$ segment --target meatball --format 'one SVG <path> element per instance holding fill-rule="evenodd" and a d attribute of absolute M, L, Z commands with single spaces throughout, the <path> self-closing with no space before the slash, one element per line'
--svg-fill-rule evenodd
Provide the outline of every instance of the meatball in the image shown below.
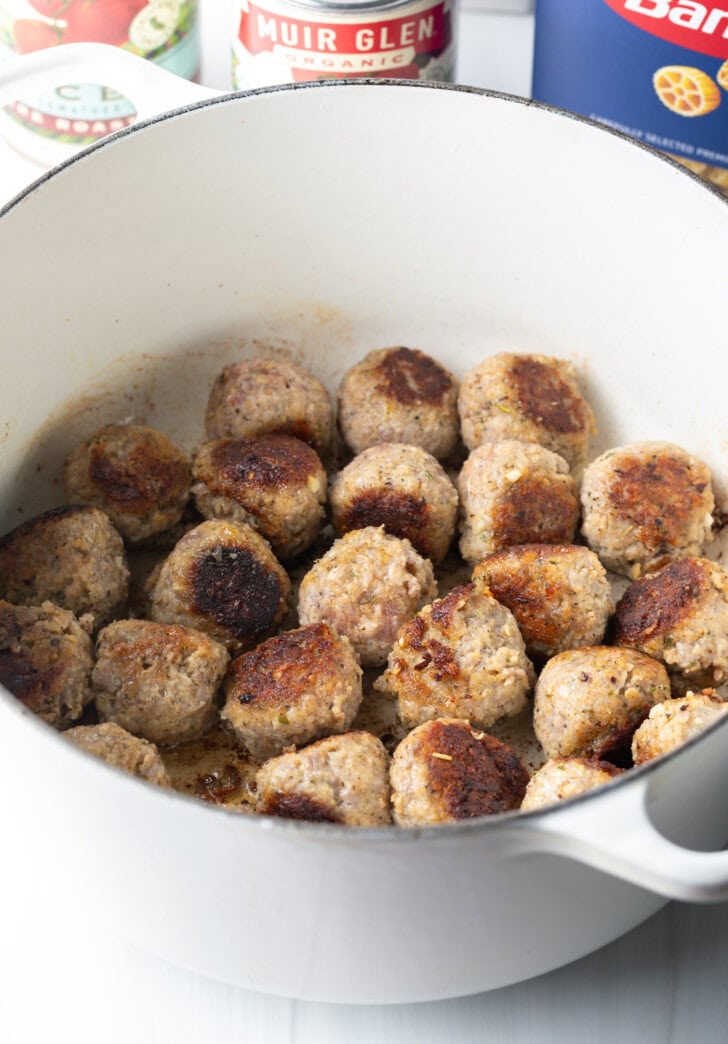
<path fill-rule="evenodd" d="M 287 753 L 267 761 L 257 774 L 257 809 L 259 813 L 294 819 L 331 822 L 360 827 L 385 825 L 391 823 L 389 801 L 388 756 L 380 740 L 367 732 L 357 731 L 322 739 L 299 751 Z"/>
<path fill-rule="evenodd" d="M 530 776 L 511 749 L 487 733 L 475 730 L 466 720 L 444 718 L 426 722 L 413 730 L 397 747 L 392 758 L 390 773 L 394 822 L 400 826 L 414 826 L 458 820 L 510 811 L 520 806 Z"/>
<path fill-rule="evenodd" d="M 604 569 L 596 555 L 582 546 L 529 544 L 510 548 L 488 556 L 475 569 L 473 576 L 488 587 L 495 598 L 513 613 L 530 656 L 542 659 L 576 647 L 596 645 L 603 640 L 608 618 L 614 609 L 610 586 Z"/>
<path fill-rule="evenodd" d="M 720 683 L 728 677 L 728 574 L 717 564 L 702 558 L 686 558 L 673 561 L 657 572 L 643 577 L 629 585 L 616 607 L 614 637 L 615 644 L 640 650 L 665 664 L 669 671 L 691 685 L 699 687 Z"/>
<path fill-rule="evenodd" d="M 216 695 L 226 671 L 229 659 L 226 648 L 201 632 L 178 625 L 167 625 L 145 620 L 123 620 L 110 624 L 97 638 L 97 662 L 92 676 L 97 691 L 96 704 L 101 721 L 114 721 L 128 731 L 158 744 L 167 746 L 198 738 L 211 728 L 217 719 Z"/>
<path fill-rule="evenodd" d="M 80 717 L 84 707 L 93 699 L 91 676 L 93 665 L 93 643 L 87 632 L 72 612 L 58 607 L 47 601 L 38 606 L 15 606 L 0 600 L 0 683 L 44 721 L 58 728 L 63 728 Z"/>
<path fill-rule="evenodd" d="M 634 650 L 598 646 L 562 652 L 547 662 L 535 686 L 534 729 L 537 737 L 550 759 L 574 755 L 599 758 L 622 755 L 637 727 L 647 716 L 652 706 L 670 698 L 670 684 L 664 667 L 654 659 Z"/>
<path fill-rule="evenodd" d="M 308 371 L 288 360 L 278 359 L 251 358 L 226 366 L 215 380 L 210 393 L 205 420 L 206 435 L 208 439 L 228 438 L 243 439 L 259 434 L 274 432 L 292 435 L 311 445 L 320 453 L 326 452 L 331 445 L 333 434 L 333 413 L 331 400 L 325 386 Z"/>
<path fill-rule="evenodd" d="M 605 761 L 575 757 L 550 759 L 531 777 L 521 807 L 522 811 L 534 810 L 566 800 L 597 788 L 609 782 L 616 776 L 621 774 L 622 770 Z"/>
<path fill-rule="evenodd" d="M 663 442 L 640 442 L 609 451 L 592 462 L 584 471 L 581 490 L 583 518 L 582 531 L 589 545 L 598 555 L 608 569 L 635 578 L 670 559 L 699 554 L 704 544 L 712 539 L 712 513 L 715 505 L 709 468 L 678 446 Z"/>
<path fill-rule="evenodd" d="M 346 637 L 340 637 L 325 622 L 282 633 L 269 639 L 233 661 L 225 681 L 226 702 L 221 716 L 232 728 L 237 738 L 255 758 L 264 759 L 279 754 L 292 745 L 301 745 L 323 736 L 345 732 L 354 720 L 362 699 L 362 672 L 352 645 Z"/>
<path fill-rule="evenodd" d="M 511 546 L 532 543 L 569 544 L 573 542 L 579 516 L 576 482 L 569 474 L 567 463 L 556 454 L 538 445 L 506 440 L 484 445 L 474 450 L 465 462 L 458 478 L 461 507 L 461 553 L 469 563 L 477 563 L 487 555 Z"/>
<path fill-rule="evenodd" d="M 335 542 L 326 554 L 316 562 L 302 580 L 299 591 L 299 620 L 304 625 L 325 621 L 338 633 L 349 638 L 364 666 L 380 666 L 385 662 L 400 626 L 437 595 L 432 564 L 415 551 L 409 541 L 386 534 L 383 527 L 367 527 L 349 533 Z"/>
<path fill-rule="evenodd" d="M 221 439 L 204 444 L 193 461 L 193 473 L 196 483 L 192 489 L 198 509 L 205 518 L 221 518 L 249 524 L 268 540 L 276 554 L 282 558 L 293 557 L 309 547 L 318 535 L 324 518 L 327 484 L 326 473 L 317 454 L 311 447 L 292 436 L 270 433 L 239 440 Z"/>
<path fill-rule="evenodd" d="M 668 700 L 652 708 L 648 717 L 635 732 L 632 743 L 632 754 L 635 765 L 639 765 L 669 752 L 691 739 L 728 712 L 728 703 L 719 696 L 714 689 L 706 689 L 699 692 L 688 692 L 684 697 Z"/>
<path fill-rule="evenodd" d="M 502 353 L 486 359 L 463 378 L 458 404 L 464 443 L 471 450 L 488 443 L 510 440 L 539 444 L 564 458 L 572 470 L 578 470 L 586 460 L 590 437 L 597 432 L 591 407 L 581 394 L 573 365 L 565 360 L 541 355 Z"/>
<path fill-rule="evenodd" d="M 91 754 L 122 770 L 147 781 L 163 786 L 171 785 L 163 762 L 155 745 L 143 739 L 132 735 L 117 724 L 111 722 L 90 726 L 77 726 L 64 732 L 64 738 Z"/>
<path fill-rule="evenodd" d="M 164 435 L 150 427 L 124 424 L 110 424 L 97 431 L 70 453 L 65 463 L 64 478 L 69 501 L 97 506 L 108 515 L 125 540 L 132 543 L 154 536 L 173 527 L 181 520 L 189 495 L 191 482 L 189 460 Z"/>
<path fill-rule="evenodd" d="M 439 717 L 463 718 L 482 728 L 487 728 L 501 717 L 517 715 L 524 707 L 535 677 L 515 620 L 510 611 L 494 599 L 482 585 L 474 583 L 456 588 L 445 597 L 427 606 L 401 629 L 389 656 L 388 669 L 375 685 L 379 691 L 389 692 L 397 697 L 401 722 L 409 728 Z"/>
<path fill-rule="evenodd" d="M 407 538 L 419 553 L 439 563 L 446 555 L 454 533 L 458 503 L 457 491 L 435 458 L 418 446 L 388 443 L 366 449 L 340 472 L 333 483 L 330 496 L 333 526 L 340 535 L 355 529 L 383 525 L 386 531 L 395 536 Z"/>
<path fill-rule="evenodd" d="M 107 516 L 97 507 L 75 505 L 53 509 L 26 521 L 0 540 L 0 595 L 13 604 L 36 605 L 48 600 L 80 616 L 89 613 L 93 615 L 95 627 L 99 627 L 120 614 L 127 600 L 129 575 L 122 539 Z"/>
<path fill-rule="evenodd" d="M 444 459 L 455 450 L 459 434 L 457 412 L 457 384 L 452 374 L 423 352 L 405 347 L 392 347 L 372 351 L 344 375 L 338 393 L 339 427 L 346 442 L 356 454 L 381 443 L 402 443 L 420 447 L 438 459 Z"/>
<path fill-rule="evenodd" d="M 177 623 L 205 632 L 234 651 L 250 647 L 268 634 L 285 615 L 290 591 L 289 578 L 262 537 L 247 525 L 217 520 L 207 520 L 184 535 L 164 562 L 154 580 L 151 595 L 151 618 L 159 623 Z"/>

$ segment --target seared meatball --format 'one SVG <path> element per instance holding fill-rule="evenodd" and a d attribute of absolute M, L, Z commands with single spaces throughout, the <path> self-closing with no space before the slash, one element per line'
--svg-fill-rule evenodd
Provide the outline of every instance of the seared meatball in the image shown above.
<path fill-rule="evenodd" d="M 699 687 L 720 683 L 728 677 L 728 574 L 717 564 L 702 558 L 685 558 L 672 562 L 654 574 L 650 574 L 630 584 L 616 606 L 614 640 L 616 644 L 638 649 L 661 661 L 674 676 L 680 676 L 687 684 Z"/>
<path fill-rule="evenodd" d="M 659 662 L 635 650 L 598 646 L 562 652 L 548 661 L 539 678 L 535 688 L 534 727 L 537 738 L 551 759 L 573 755 L 598 758 L 622 754 L 636 728 L 647 716 L 652 706 L 671 697 L 667 672 Z"/>
<path fill-rule="evenodd" d="M 487 555 L 511 546 L 532 543 L 568 544 L 573 542 L 579 515 L 576 485 L 563 458 L 538 445 L 509 440 L 484 445 L 474 450 L 465 462 L 458 478 L 461 507 L 461 553 L 469 563 L 477 563 Z"/>
<path fill-rule="evenodd" d="M 284 559 L 299 554 L 314 542 L 322 526 L 327 485 L 326 473 L 315 451 L 301 440 L 287 435 L 269 433 L 239 440 L 221 439 L 204 444 L 194 459 L 193 474 L 196 481 L 193 490 L 198 510 L 207 518 L 222 518 L 251 525 L 269 541 L 276 555 Z"/>
<path fill-rule="evenodd" d="M 78 719 L 84 708 L 93 698 L 91 675 L 93 664 L 93 644 L 87 632 L 72 612 L 58 607 L 47 601 L 38 606 L 15 606 L 0 600 L 0 683 L 37 715 L 49 724 L 61 728 Z"/>
<path fill-rule="evenodd" d="M 604 569 L 596 555 L 582 546 L 529 544 L 506 549 L 485 558 L 475 569 L 473 576 L 485 584 L 496 599 L 514 614 L 529 655 L 544 658 L 575 647 L 595 645 L 603 640 L 608 618 L 614 609 L 610 586 Z"/>
<path fill-rule="evenodd" d="M 437 590 L 431 563 L 419 555 L 408 541 L 386 534 L 383 527 L 369 527 L 351 532 L 335 542 L 328 552 L 314 564 L 301 583 L 299 591 L 299 618 L 302 625 L 326 621 L 337 633 L 348 636 L 364 665 L 380 666 L 385 662 L 400 626 L 415 615 L 418 610 L 436 596 Z"/>
<path fill-rule="evenodd" d="M 159 570 L 151 590 L 151 618 L 162 623 L 179 623 L 205 632 L 234 651 L 250 647 L 266 636 L 285 615 L 290 591 L 290 580 L 263 538 L 247 525 L 210 519 L 200 524 L 182 537 Z"/>
<path fill-rule="evenodd" d="M 609 451 L 592 462 L 584 471 L 581 489 L 583 535 L 608 569 L 635 578 L 670 559 L 699 554 L 704 544 L 712 539 L 712 513 L 715 505 L 709 468 L 678 446 L 663 442 L 640 442 Z"/>
<path fill-rule="evenodd" d="M 330 497 L 333 525 L 340 535 L 355 529 L 383 525 L 387 532 L 399 537 L 407 538 L 419 553 L 439 563 L 446 555 L 454 533 L 458 502 L 457 491 L 435 458 L 418 446 L 388 443 L 366 449 L 341 471 L 333 482 Z"/>
<path fill-rule="evenodd" d="M 323 736 L 347 731 L 356 715 L 362 698 L 362 672 L 352 645 L 346 637 L 340 637 L 324 622 L 276 635 L 233 661 L 225 681 L 226 702 L 221 716 L 232 728 L 237 738 L 255 758 L 263 759 L 279 754 L 292 745 L 301 745 Z"/>
<path fill-rule="evenodd" d="M 0 540 L 0 595 L 13 604 L 36 605 L 48 600 L 81 616 L 86 613 L 93 614 L 95 627 L 100 627 L 121 612 L 127 600 L 129 574 L 122 539 L 107 516 L 95 506 L 68 506 L 51 510 L 26 521 Z"/>
<path fill-rule="evenodd" d="M 560 802 L 597 788 L 609 782 L 623 771 L 608 762 L 577 757 L 550 759 L 531 777 L 521 807 L 522 811 L 534 810 Z"/>
<path fill-rule="evenodd" d="M 501 353 L 486 359 L 463 378 L 458 405 L 465 445 L 472 450 L 487 443 L 509 440 L 537 443 L 563 457 L 571 470 L 578 470 L 586 460 L 589 440 L 596 430 L 592 409 L 581 393 L 573 365 L 566 360 L 540 355 Z"/>
<path fill-rule="evenodd" d="M 189 461 L 186 456 L 161 433 L 150 427 L 124 424 L 110 424 L 97 431 L 70 453 L 65 464 L 64 479 L 69 502 L 98 506 L 108 515 L 125 540 L 134 543 L 174 527 L 180 521 L 189 496 L 191 481 Z"/>
<path fill-rule="evenodd" d="M 324 385 L 308 371 L 292 362 L 281 359 L 252 358 L 226 366 L 215 380 L 209 397 L 205 421 L 207 439 L 227 438 L 242 439 L 263 433 L 274 432 L 292 435 L 311 445 L 321 454 L 329 449 L 333 434 L 333 412 L 330 397 Z"/>
<path fill-rule="evenodd" d="M 458 820 L 510 811 L 520 806 L 529 778 L 528 773 L 510 748 L 486 733 L 473 728 L 466 720 L 444 718 L 426 722 L 413 730 L 397 747 L 393 755 L 390 772 L 394 822 L 400 826 L 414 826 Z"/>
<path fill-rule="evenodd" d="M 158 744 L 167 746 L 198 738 L 211 728 L 217 719 L 216 695 L 225 674 L 229 660 L 225 647 L 201 632 L 178 625 L 166 625 L 145 620 L 122 620 L 111 624 L 100 633 L 97 642 L 97 662 L 92 676 L 97 690 L 96 704 L 101 720 L 115 722 L 130 732 Z"/>
<path fill-rule="evenodd" d="M 259 813 L 301 820 L 333 822 L 351 826 L 376 826 L 390 823 L 388 767 L 388 756 L 380 740 L 369 733 L 358 731 L 323 739 L 299 751 L 287 753 L 267 761 L 257 774 L 257 808 Z"/>
<path fill-rule="evenodd" d="M 400 443 L 418 446 L 439 459 L 447 457 L 454 449 L 458 441 L 457 386 L 454 376 L 429 356 L 419 350 L 402 347 L 391 347 L 370 352 L 344 376 L 338 391 L 338 413 L 340 430 L 346 442 L 356 454 L 381 443 Z"/>
<path fill-rule="evenodd" d="M 163 786 L 170 786 L 170 782 L 163 762 L 155 745 L 143 739 L 132 735 L 117 724 L 110 722 L 91 726 L 78 726 L 64 732 L 64 738 L 93 755 L 122 770 L 147 781 Z"/>
<path fill-rule="evenodd" d="M 470 584 L 456 588 L 445 597 L 427 606 L 401 629 L 389 656 L 388 669 L 375 685 L 379 691 L 388 691 L 398 698 L 401 722 L 408 728 L 443 716 L 466 719 L 481 728 L 486 728 L 502 717 L 515 715 L 523 709 L 534 678 L 532 666 L 526 656 L 523 642 L 513 615 L 480 584 Z"/>
<path fill-rule="evenodd" d="M 652 708 L 648 717 L 635 732 L 632 743 L 633 762 L 638 765 L 658 757 L 682 745 L 728 712 L 728 703 L 719 696 L 714 689 L 706 689 L 699 692 L 689 692 L 683 697 L 668 700 Z"/>

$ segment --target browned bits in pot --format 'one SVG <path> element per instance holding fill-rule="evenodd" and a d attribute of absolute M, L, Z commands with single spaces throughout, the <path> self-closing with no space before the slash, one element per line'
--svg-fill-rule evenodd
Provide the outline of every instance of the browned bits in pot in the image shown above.
<path fill-rule="evenodd" d="M 77 726 L 63 733 L 65 739 L 111 765 L 147 781 L 163 786 L 169 786 L 170 782 L 160 755 L 155 745 L 143 739 L 132 735 L 115 723 L 109 722 L 91 726 Z"/>
<path fill-rule="evenodd" d="M 164 435 L 152 428 L 140 425 L 110 424 L 98 430 L 69 454 L 63 471 L 68 498 L 79 503 L 96 505 L 106 513 L 127 541 L 135 542 L 148 538 L 173 527 L 180 521 L 189 496 L 191 480 L 189 461 Z"/>
<path fill-rule="evenodd" d="M 390 774 L 394 819 L 399 826 L 415 826 L 501 813 L 519 808 L 530 776 L 511 749 L 486 733 L 478 732 L 466 721 L 445 718 L 427 722 L 417 727 L 402 741 L 394 752 Z"/>

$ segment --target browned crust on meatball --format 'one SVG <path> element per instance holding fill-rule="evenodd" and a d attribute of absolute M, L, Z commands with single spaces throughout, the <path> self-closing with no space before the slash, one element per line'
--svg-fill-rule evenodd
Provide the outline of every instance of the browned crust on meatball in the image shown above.
<path fill-rule="evenodd" d="M 567 547 L 549 547 L 543 544 L 529 544 L 516 547 L 510 547 L 490 555 L 475 568 L 474 576 L 482 579 L 494 597 L 514 613 L 525 640 L 531 643 L 555 644 L 561 636 L 561 629 L 555 617 L 544 612 L 544 605 L 560 593 L 556 585 L 545 582 L 534 574 L 534 565 L 546 551 L 559 552 Z"/>
<path fill-rule="evenodd" d="M 502 547 L 538 542 L 550 544 L 567 543 L 573 539 L 579 515 L 579 507 L 575 496 L 566 488 L 553 482 L 534 478 L 524 477 L 504 491 L 494 514 L 494 528 L 497 542 Z"/>
<path fill-rule="evenodd" d="M 439 799 L 448 815 L 456 820 L 505 812 L 520 807 L 530 776 L 511 749 L 486 733 L 474 730 L 466 723 L 451 723 L 436 721 L 431 724 L 422 743 L 422 753 L 429 756 L 428 769 L 431 792 Z"/>
<path fill-rule="evenodd" d="M 305 483 L 308 478 L 320 470 L 321 464 L 316 452 L 304 442 L 287 434 L 269 433 L 241 440 L 221 439 L 208 444 L 209 467 L 205 458 L 199 458 L 195 463 L 195 478 L 204 481 L 212 492 L 235 498 L 241 487 L 252 487 L 275 489 L 295 483 Z"/>
<path fill-rule="evenodd" d="M 400 630 L 400 644 L 409 645 L 412 649 L 423 649 L 422 659 L 414 666 L 413 671 L 422 671 L 432 665 L 431 677 L 436 681 L 456 678 L 461 674 L 460 669 L 452 654 L 451 648 L 435 639 L 423 640 L 427 625 L 425 618 L 419 614 Z M 447 596 L 434 602 L 430 616 L 440 627 L 446 637 L 454 615 L 473 591 L 473 584 L 456 586 Z M 416 677 L 409 677 L 407 681 L 413 693 L 417 694 L 421 691 Z M 404 663 L 394 658 L 394 664 L 404 667 Z"/>
<path fill-rule="evenodd" d="M 707 480 L 696 480 L 693 468 L 688 461 L 678 458 L 666 449 L 646 461 L 633 456 L 614 471 L 618 479 L 609 487 L 608 496 L 612 504 L 637 530 L 639 539 L 651 554 L 681 546 L 686 529 L 695 513 L 704 505 L 704 492 L 708 484 Z"/>
<path fill-rule="evenodd" d="M 569 384 L 549 365 L 530 356 L 514 357 L 511 369 L 513 384 L 520 408 L 525 416 L 547 429 L 563 434 L 579 432 L 588 424 L 582 400 L 575 397 Z"/>
<path fill-rule="evenodd" d="M 284 818 L 317 822 L 341 822 L 340 817 L 336 816 L 331 808 L 306 795 L 276 791 L 267 795 L 265 799 L 261 802 L 258 809 L 260 813 Z"/>
<path fill-rule="evenodd" d="M 124 426 L 113 425 L 101 430 L 92 438 L 89 448 L 89 478 L 104 499 L 126 513 L 142 516 L 157 508 L 175 504 L 180 498 L 180 493 L 189 489 L 190 472 L 188 463 L 169 441 L 154 430 L 145 428 L 129 430 L 129 452 L 110 452 L 109 439 L 124 433 Z M 144 433 L 144 437 L 133 438 L 135 430 Z"/>
<path fill-rule="evenodd" d="M 371 526 L 376 527 L 383 525 L 388 533 L 398 537 L 408 539 L 420 554 L 429 557 L 432 552 L 427 535 L 423 530 L 429 523 L 432 512 L 424 499 L 386 489 L 379 490 L 369 489 L 350 499 L 336 518 L 337 529 L 341 534 Z"/>
<path fill-rule="evenodd" d="M 17 541 L 43 532 L 47 523 L 89 512 L 95 510 L 85 505 L 73 504 L 50 509 L 23 522 L 0 538 L 0 551 L 4 550 Z"/>
<path fill-rule="evenodd" d="M 454 385 L 448 372 L 430 357 L 421 351 L 404 347 L 398 347 L 389 350 L 374 370 L 378 380 L 377 388 L 382 394 L 391 398 L 402 405 L 414 405 L 420 403 L 439 405 Z"/>
<path fill-rule="evenodd" d="M 668 635 L 682 619 L 691 615 L 693 602 L 702 595 L 705 585 L 709 580 L 705 566 L 700 561 L 693 559 L 681 559 L 667 565 L 655 576 L 648 575 L 631 583 L 616 606 L 614 629 L 614 641 L 618 644 L 638 644 L 646 639 Z"/>
<path fill-rule="evenodd" d="M 240 641 L 248 640 L 269 630 L 280 614 L 280 606 L 287 596 L 278 574 L 267 566 L 251 548 L 220 544 L 205 548 L 204 553 L 192 562 L 189 574 L 192 608 L 202 616 L 213 620 Z"/>

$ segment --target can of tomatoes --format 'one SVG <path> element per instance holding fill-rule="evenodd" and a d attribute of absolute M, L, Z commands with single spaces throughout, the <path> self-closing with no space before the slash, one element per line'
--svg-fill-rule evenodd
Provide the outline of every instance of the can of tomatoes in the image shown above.
<path fill-rule="evenodd" d="M 455 53 L 453 0 L 336 0 L 237 0 L 233 45 L 233 82 L 237 88 L 250 88 L 272 84 L 313 80 L 378 77 L 451 81 L 454 75 Z"/>
<path fill-rule="evenodd" d="M 533 80 L 533 98 L 591 117 L 669 154 L 728 193 L 728 3 L 687 0 L 537 0 Z"/>
<path fill-rule="evenodd" d="M 115 45 L 147 59 L 183 77 L 195 78 L 199 65 L 199 43 L 197 19 L 197 0 L 0 0 L 0 58 L 68 43 L 93 42 Z M 0 131 L 7 142 L 24 155 L 44 165 L 60 162 L 79 149 L 135 121 L 135 110 L 130 101 L 106 84 L 62 84 L 52 91 L 36 97 L 18 100 L 0 111 Z"/>

